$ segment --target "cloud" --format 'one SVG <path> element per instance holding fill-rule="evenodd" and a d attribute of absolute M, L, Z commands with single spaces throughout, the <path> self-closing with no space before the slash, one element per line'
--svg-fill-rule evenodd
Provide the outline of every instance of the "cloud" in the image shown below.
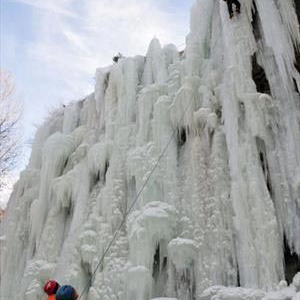
<path fill-rule="evenodd" d="M 81 37 L 77 34 L 74 32 L 67 30 L 63 30 L 63 33 L 67 40 L 75 47 L 76 47 L 81 50 L 88 55 L 91 55 L 91 53 L 90 51 L 83 42 Z"/>
<path fill-rule="evenodd" d="M 51 1 L 43 0 L 45 1 L 37 0 L 11 0 L 8 2 L 15 2 L 31 6 L 38 9 L 45 10 L 52 13 L 59 14 L 74 18 L 79 18 L 79 16 L 75 14 L 64 8 L 65 4 L 66 6 L 66 1 Z"/>
<path fill-rule="evenodd" d="M 69 81 L 74 78 L 75 87 L 78 73 L 82 73 L 82 81 L 86 81 L 87 77 L 92 78 L 96 68 L 111 63 L 111 57 L 120 51 L 126 56 L 146 53 L 147 47 L 151 39 L 155 36 L 161 39 L 163 43 L 168 43 L 174 40 L 176 44 L 183 43 L 185 37 L 187 26 L 183 26 L 183 20 L 159 8 L 153 0 L 127 0 L 126 2 L 118 0 L 13 0 L 39 9 L 35 13 L 36 41 L 27 45 L 26 53 L 31 61 L 43 65 L 43 71 L 53 75 L 60 76 L 62 81 Z"/>
<path fill-rule="evenodd" d="M 16 69 L 20 75 L 18 79 L 25 95 L 25 116 L 27 110 L 28 122 L 32 122 L 32 109 L 47 112 L 45 108 L 60 103 L 81 98 L 86 94 L 92 92 L 93 79 L 96 68 L 106 66 L 112 63 L 112 57 L 119 52 L 126 56 L 132 56 L 146 53 L 148 45 L 153 37 L 159 38 L 163 44 L 172 42 L 176 45 L 183 44 L 188 30 L 188 3 L 184 11 L 181 0 L 136 0 L 3 0 L 9 3 L 14 3 L 20 10 L 24 4 L 31 8 L 30 18 L 22 23 L 30 23 L 30 28 L 34 31 L 31 39 L 18 46 L 20 56 L 16 57 Z M 181 8 L 177 10 L 169 9 L 172 3 L 181 3 Z M 192 2 L 195 0 L 187 0 L 183 3 Z M 39 115 L 40 119 L 45 116 Z"/>

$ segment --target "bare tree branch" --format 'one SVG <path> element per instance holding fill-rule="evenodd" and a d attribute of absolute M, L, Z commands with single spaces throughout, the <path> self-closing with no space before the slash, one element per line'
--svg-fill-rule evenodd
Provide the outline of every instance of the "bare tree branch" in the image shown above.
<path fill-rule="evenodd" d="M 19 145 L 20 137 L 18 131 L 18 125 L 20 118 L 21 111 L 20 106 L 17 102 L 14 97 L 15 91 L 15 86 L 11 77 L 10 74 L 4 71 L 0 70 L 0 191 L 4 185 L 5 177 L 15 166 L 17 161 L 19 150 Z"/>

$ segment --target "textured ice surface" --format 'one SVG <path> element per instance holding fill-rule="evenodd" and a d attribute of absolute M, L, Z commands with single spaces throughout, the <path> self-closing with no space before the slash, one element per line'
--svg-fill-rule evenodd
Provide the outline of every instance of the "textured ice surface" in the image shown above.
<path fill-rule="evenodd" d="M 174 298 L 153 298 L 155 299 L 151 299 L 154 300 L 178 300 Z"/>
<path fill-rule="evenodd" d="M 299 299 L 299 273 L 289 287 L 284 281 L 284 239 L 293 253 L 300 255 L 300 76 L 294 65 L 295 53 L 300 41 L 299 26 L 293 0 L 241 0 L 242 13 L 229 20 L 225 1 L 197 0 L 191 9 L 191 28 L 184 53 L 179 53 L 174 45 L 161 46 L 157 38 L 151 42 L 147 55 L 121 59 L 117 64 L 97 70 L 95 92 L 84 99 L 56 111 L 37 131 L 29 164 L 14 189 L 4 220 L 1 224 L 1 283 L 0 300 L 43 299 L 42 287 L 45 280 L 55 278 L 62 284 L 72 284 L 80 291 L 89 286 L 85 300 L 147 300 L 160 297 L 182 300 L 216 300 Z M 165 151 L 124 225 L 91 282 L 90 277 L 124 217 L 149 176 L 164 149 Z M 252 75 L 254 68 L 254 58 L 264 72 L 269 88 L 259 88 Z"/>

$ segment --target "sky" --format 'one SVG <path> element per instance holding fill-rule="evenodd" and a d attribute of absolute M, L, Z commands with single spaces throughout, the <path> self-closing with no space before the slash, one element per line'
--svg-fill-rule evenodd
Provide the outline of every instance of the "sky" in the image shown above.
<path fill-rule="evenodd" d="M 195 0 L 49 0 L 0 0 L 0 68 L 10 72 L 15 82 L 17 89 L 16 93 L 18 100 L 22 102 L 23 110 L 22 124 L 24 141 L 24 157 L 20 168 L 24 168 L 30 152 L 30 146 L 37 126 L 41 124 L 51 110 L 69 102 L 81 99 L 93 91 L 94 87 L 94 76 L 96 68 L 111 65 L 113 56 L 120 52 L 125 56 L 144 55 L 152 38 L 157 37 L 164 44 L 173 43 L 183 50 L 186 36 L 189 31 L 189 19 L 190 9 Z"/>

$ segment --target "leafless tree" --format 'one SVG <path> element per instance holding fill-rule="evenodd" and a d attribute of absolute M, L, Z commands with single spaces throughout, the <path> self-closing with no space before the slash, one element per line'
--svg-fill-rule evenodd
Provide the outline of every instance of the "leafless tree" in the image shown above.
<path fill-rule="evenodd" d="M 4 187 L 5 183 L 4 182 L 5 177 L 16 165 L 18 155 L 19 151 L 19 145 L 20 137 L 18 128 L 18 124 L 20 119 L 20 106 L 17 102 L 15 98 L 15 86 L 10 74 L 5 71 L 0 70 L 0 190 Z"/>

